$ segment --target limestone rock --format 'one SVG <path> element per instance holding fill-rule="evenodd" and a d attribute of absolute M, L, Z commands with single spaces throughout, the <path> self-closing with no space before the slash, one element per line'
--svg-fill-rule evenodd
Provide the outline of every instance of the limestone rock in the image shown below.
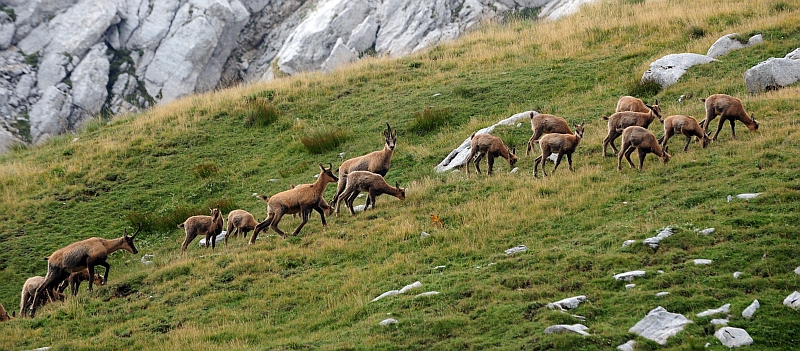
<path fill-rule="evenodd" d="M 799 275 L 800 275 L 800 266 L 799 266 L 794 270 L 794 274 L 795 273 Z"/>
<path fill-rule="evenodd" d="M 693 261 L 695 265 L 709 265 L 714 262 L 712 261 L 714 260 L 706 259 L 694 259 Z"/>
<path fill-rule="evenodd" d="M 800 60 L 798 50 L 788 54 L 783 58 L 771 58 L 758 64 L 744 72 L 744 78 L 747 89 L 751 93 L 780 88 L 794 83 L 800 80 Z"/>
<path fill-rule="evenodd" d="M 629 333 L 634 333 L 653 341 L 661 345 L 665 345 L 668 338 L 675 335 L 682 330 L 686 324 L 693 322 L 680 314 L 671 313 L 667 311 L 663 307 L 659 306 L 648 313 L 646 317 L 638 322 L 633 327 L 629 329 Z"/>
<path fill-rule="evenodd" d="M 756 311 L 760 308 L 760 304 L 758 300 L 754 300 L 742 313 L 743 318 L 751 319 Z"/>
<path fill-rule="evenodd" d="M 795 291 L 786 298 L 785 298 L 783 302 L 784 305 L 791 308 L 796 309 L 800 306 L 800 292 L 796 291 Z"/>
<path fill-rule="evenodd" d="M 635 345 L 636 345 L 636 341 L 634 340 L 630 340 L 623 344 L 618 346 L 617 349 L 621 351 L 634 351 Z"/>
<path fill-rule="evenodd" d="M 513 254 L 522 252 L 527 251 L 527 247 L 524 245 L 519 245 L 508 249 L 504 251 L 506 255 L 511 255 Z"/>
<path fill-rule="evenodd" d="M 11 44 L 16 28 L 15 24 L 11 17 L 6 13 L 0 10 L 0 50 L 4 50 L 8 48 Z"/>
<path fill-rule="evenodd" d="M 582 5 L 592 2 L 594 0 L 553 0 L 555 1 L 550 1 L 545 4 L 540 11 L 539 18 L 545 18 L 550 20 L 554 20 L 563 17 L 576 13 Z"/>
<path fill-rule="evenodd" d="M 73 84 L 72 95 L 74 106 L 78 107 L 72 115 L 79 115 L 71 119 L 71 124 L 78 124 L 83 119 L 94 116 L 100 113 L 107 96 L 106 86 L 108 82 L 110 64 L 105 54 L 106 50 L 105 44 L 101 43 L 94 46 L 75 68 L 71 75 L 71 79 Z"/>
<path fill-rule="evenodd" d="M 729 321 L 728 319 L 713 319 L 709 322 L 713 325 L 727 325 Z"/>
<path fill-rule="evenodd" d="M 729 327 L 723 327 L 715 332 L 714 336 L 718 338 L 722 343 L 724 345 L 730 348 L 738 347 L 753 344 L 753 339 L 749 335 L 744 329 Z"/>
<path fill-rule="evenodd" d="M 67 130 L 68 120 L 71 110 L 71 96 L 67 93 L 63 92 L 54 86 L 50 86 L 45 90 L 43 95 L 39 101 L 33 105 L 30 114 L 30 121 L 31 127 L 30 132 L 34 143 L 40 143 L 52 136 L 59 134 Z"/>
<path fill-rule="evenodd" d="M 673 231 L 671 227 L 666 227 L 660 231 L 656 236 L 645 239 L 642 243 L 645 245 L 649 246 L 654 249 L 657 249 L 661 241 L 673 235 Z"/>
<path fill-rule="evenodd" d="M 658 84 L 663 88 L 665 88 L 676 83 L 681 76 L 691 67 L 695 65 L 711 63 L 718 60 L 705 55 L 690 53 L 684 53 L 680 54 L 669 54 L 657 60 L 650 64 L 650 69 L 644 73 L 641 79 L 642 82 L 652 81 Z"/>
<path fill-rule="evenodd" d="M 328 58 L 322 63 L 321 67 L 324 72 L 328 72 L 332 71 L 337 68 L 346 64 L 354 61 L 358 59 L 358 54 L 352 49 L 346 46 L 341 38 L 338 38 L 335 45 Z"/>
<path fill-rule="evenodd" d="M 220 243 L 224 241 L 226 234 L 227 236 L 227 232 L 226 230 L 222 230 L 220 234 L 217 235 L 214 239 L 214 243 Z M 203 236 L 198 243 L 199 246 L 203 247 L 207 247 L 211 245 L 211 242 L 207 243 L 205 238 Z"/>
<path fill-rule="evenodd" d="M 709 49 L 706 55 L 713 58 L 717 58 L 726 54 L 732 51 L 750 47 L 764 42 L 761 34 L 754 35 L 749 39 L 747 43 L 743 43 L 738 40 L 739 34 L 733 33 L 724 36 L 718 39 Z"/>
<path fill-rule="evenodd" d="M 1 123 L 0 125 L 0 153 L 4 153 L 8 151 L 15 143 L 21 143 L 23 142 L 7 130 L 5 128 Z"/>
<path fill-rule="evenodd" d="M 554 325 L 546 328 L 544 331 L 545 334 L 562 333 L 576 333 L 585 336 L 590 336 L 590 334 L 586 332 L 589 328 L 584 325 L 580 324 L 576 324 L 572 325 Z"/>
<path fill-rule="evenodd" d="M 352 31 L 347 43 L 347 47 L 351 48 L 358 53 L 363 53 L 373 46 L 376 39 L 378 28 L 378 24 L 374 15 L 369 15 Z"/>
<path fill-rule="evenodd" d="M 661 297 L 669 295 L 669 292 L 660 292 L 655 294 L 656 297 Z"/>
<path fill-rule="evenodd" d="M 623 249 L 624 248 L 633 244 L 636 243 L 636 240 L 625 240 L 622 245 Z"/>
<path fill-rule="evenodd" d="M 380 322 L 379 325 L 384 326 L 386 326 L 394 324 L 398 324 L 398 322 L 396 319 L 392 318 L 388 318 Z"/>
<path fill-rule="evenodd" d="M 563 311 L 573 309 L 578 307 L 580 303 L 586 301 L 587 297 L 585 295 L 582 295 L 563 299 L 552 303 L 547 303 L 547 307 L 551 309 L 559 309 Z"/>
<path fill-rule="evenodd" d="M 647 272 L 640 270 L 635 270 L 637 271 L 632 271 L 618 274 L 614 275 L 615 280 L 620 281 L 631 281 L 635 278 L 644 276 Z"/>
<path fill-rule="evenodd" d="M 733 275 L 733 277 L 737 279 L 741 276 L 742 272 L 736 271 L 738 272 L 734 272 Z"/>

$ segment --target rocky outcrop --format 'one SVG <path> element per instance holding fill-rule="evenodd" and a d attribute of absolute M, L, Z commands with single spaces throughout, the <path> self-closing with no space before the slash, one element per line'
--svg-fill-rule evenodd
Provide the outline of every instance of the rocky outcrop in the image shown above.
<path fill-rule="evenodd" d="M 554 18 L 577 9 L 576 5 L 590 0 L 568 1 L 550 0 L 215 0 L 3 0 L 7 13 L 0 10 L 0 113 L 5 121 L 28 120 L 32 128 L 22 139 L 39 142 L 51 135 L 76 128 L 85 120 L 98 114 L 134 112 L 156 103 L 169 101 L 188 94 L 203 92 L 238 82 L 270 79 L 287 74 L 319 70 L 330 71 L 368 55 L 405 55 L 457 37 L 485 19 L 502 17 L 506 12 L 544 6 L 549 3 L 547 17 Z M 558 12 L 563 7 L 570 7 L 570 11 Z"/>
<path fill-rule="evenodd" d="M 729 34 L 718 39 L 709 49 L 706 55 L 710 57 L 715 58 L 725 55 L 732 51 L 747 48 L 764 42 L 761 34 L 754 35 L 746 42 L 740 41 L 740 35 L 736 33 Z"/>
<path fill-rule="evenodd" d="M 745 85 L 750 93 L 754 93 L 781 88 L 794 83 L 800 80 L 800 47 L 782 58 L 770 58 L 747 70 L 744 74 Z"/>
<path fill-rule="evenodd" d="M 744 346 L 752 344 L 754 341 L 746 331 L 746 330 L 739 328 L 727 327 L 723 327 L 715 332 L 714 336 L 718 338 L 723 345 L 732 348 Z"/>
<path fill-rule="evenodd" d="M 681 54 L 669 54 L 657 60 L 650 64 L 650 69 L 645 72 L 640 80 L 644 83 L 649 81 L 654 82 L 665 88 L 676 83 L 681 76 L 691 67 L 695 65 L 711 63 L 718 60 L 705 55 L 690 53 L 683 53 Z"/>

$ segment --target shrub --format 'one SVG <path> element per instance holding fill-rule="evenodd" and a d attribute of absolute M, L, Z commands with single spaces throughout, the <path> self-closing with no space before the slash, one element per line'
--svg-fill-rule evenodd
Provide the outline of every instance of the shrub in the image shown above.
<path fill-rule="evenodd" d="M 207 162 L 202 164 L 196 165 L 191 169 L 193 173 L 200 178 L 204 179 L 209 177 L 212 175 L 217 173 L 220 169 L 213 163 Z"/>
<path fill-rule="evenodd" d="M 629 84 L 628 89 L 628 95 L 632 96 L 648 98 L 654 96 L 662 89 L 661 85 L 651 80 L 647 80 L 645 81 L 636 81 Z"/>
<path fill-rule="evenodd" d="M 692 26 L 688 28 L 688 35 L 690 39 L 696 39 L 704 37 L 706 35 L 705 31 L 702 27 L 696 26 Z"/>
<path fill-rule="evenodd" d="M 259 98 L 249 104 L 244 113 L 244 123 L 248 126 L 258 126 L 262 127 L 267 126 L 277 121 L 280 115 L 279 110 L 273 105 L 265 99 Z"/>
<path fill-rule="evenodd" d="M 415 113 L 415 118 L 409 129 L 412 132 L 422 135 L 435 130 L 441 126 L 447 124 L 451 116 L 449 108 L 442 108 L 426 107 L 423 111 Z"/>
<path fill-rule="evenodd" d="M 348 134 L 343 128 L 337 128 L 323 127 L 321 128 L 313 129 L 305 136 L 301 137 L 301 142 L 308 151 L 312 153 L 317 154 L 332 150 L 348 139 Z"/>

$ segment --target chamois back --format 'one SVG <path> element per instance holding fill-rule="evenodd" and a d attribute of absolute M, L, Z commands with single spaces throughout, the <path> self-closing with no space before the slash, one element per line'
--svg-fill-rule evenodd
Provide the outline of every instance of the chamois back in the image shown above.
<path fill-rule="evenodd" d="M 515 156 L 515 148 L 509 149 L 500 138 L 489 134 L 477 134 L 473 133 L 471 137 L 471 144 L 470 148 L 471 152 L 465 163 L 466 173 L 469 174 L 470 162 L 474 159 L 474 163 L 477 173 L 481 173 L 479 168 L 479 164 L 483 157 L 487 155 L 488 169 L 488 174 L 491 175 L 493 171 L 494 158 L 499 157 L 505 158 L 508 162 L 511 169 L 519 159 Z"/>
<path fill-rule="evenodd" d="M 210 214 L 209 216 L 202 215 L 192 216 L 188 218 L 182 223 L 178 225 L 178 228 L 185 228 L 185 239 L 181 246 L 181 253 L 184 254 L 190 242 L 200 235 L 206 236 L 205 237 L 206 248 L 209 242 L 211 243 L 212 251 L 215 247 L 216 236 L 220 234 L 223 229 L 223 221 L 219 206 L 215 208 L 209 208 Z"/>
<path fill-rule="evenodd" d="M 705 132 L 708 132 L 708 128 L 711 121 L 719 115 L 720 119 L 717 130 L 711 140 L 716 141 L 725 121 L 729 121 L 732 132 L 732 138 L 736 139 L 734 124 L 737 120 L 745 124 L 750 131 L 756 131 L 759 127 L 759 122 L 755 120 L 753 114 L 749 115 L 746 113 L 741 100 L 725 94 L 714 94 L 705 99 L 699 99 L 705 104 L 706 116 L 699 124 L 703 127 Z"/>

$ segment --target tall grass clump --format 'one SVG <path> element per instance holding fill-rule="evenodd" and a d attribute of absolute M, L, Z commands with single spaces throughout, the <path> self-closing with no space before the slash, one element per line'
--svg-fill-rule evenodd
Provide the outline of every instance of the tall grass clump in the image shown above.
<path fill-rule="evenodd" d="M 326 127 L 313 128 L 300 138 L 301 143 L 302 143 L 307 151 L 314 154 L 320 154 L 332 150 L 349 139 L 349 133 L 343 128 Z"/>
<path fill-rule="evenodd" d="M 657 95 L 662 88 L 661 85 L 651 80 L 645 80 L 643 81 L 636 81 L 629 83 L 627 89 L 628 95 L 643 98 L 649 98 Z"/>
<path fill-rule="evenodd" d="M 245 125 L 250 126 L 264 127 L 270 125 L 278 120 L 280 116 L 280 112 L 274 105 L 264 98 L 258 98 L 249 102 L 244 112 L 244 121 Z"/>
<path fill-rule="evenodd" d="M 447 124 L 451 117 L 451 113 L 449 108 L 431 107 L 425 107 L 422 111 L 414 113 L 414 119 L 408 129 L 409 131 L 418 135 L 423 135 L 436 130 L 440 127 Z"/>

